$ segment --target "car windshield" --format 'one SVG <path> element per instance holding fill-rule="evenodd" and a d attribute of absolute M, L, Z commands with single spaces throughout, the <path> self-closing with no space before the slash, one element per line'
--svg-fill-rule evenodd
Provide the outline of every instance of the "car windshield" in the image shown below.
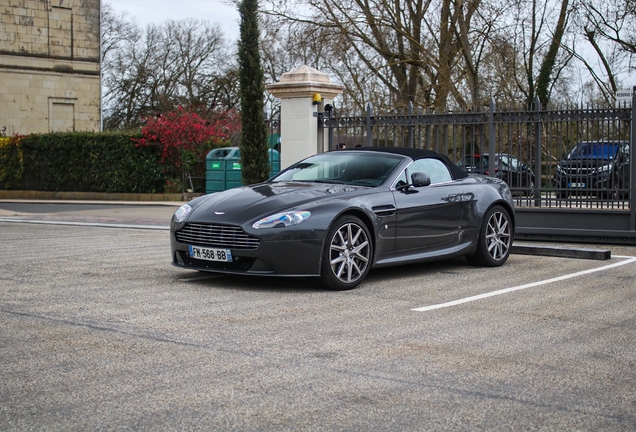
<path fill-rule="evenodd" d="M 292 181 L 329 183 L 368 186 L 373 187 L 381 185 L 393 171 L 402 159 L 401 157 L 383 153 L 366 154 L 361 152 L 335 151 L 313 156 L 292 166 L 272 179 L 273 182 L 287 182 Z"/>
<path fill-rule="evenodd" d="M 566 159 L 606 159 L 610 160 L 615 158 L 619 147 L 619 143 L 579 143 L 571 150 Z"/>

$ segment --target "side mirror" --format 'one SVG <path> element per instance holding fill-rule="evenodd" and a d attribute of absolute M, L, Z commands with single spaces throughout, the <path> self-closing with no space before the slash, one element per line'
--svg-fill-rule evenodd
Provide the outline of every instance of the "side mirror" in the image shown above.
<path fill-rule="evenodd" d="M 425 173 L 420 172 L 416 172 L 411 175 L 412 186 L 417 187 L 423 187 L 428 186 L 431 184 L 431 180 L 429 176 Z"/>

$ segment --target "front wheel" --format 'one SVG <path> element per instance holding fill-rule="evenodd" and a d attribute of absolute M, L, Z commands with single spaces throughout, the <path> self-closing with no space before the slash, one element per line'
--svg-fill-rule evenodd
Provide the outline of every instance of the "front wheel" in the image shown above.
<path fill-rule="evenodd" d="M 486 212 L 482 224 L 475 254 L 466 258 L 472 263 L 479 265 L 491 267 L 501 266 L 505 263 L 509 256 L 513 238 L 513 228 L 511 218 L 508 211 L 500 206 L 494 206 Z"/>
<path fill-rule="evenodd" d="M 325 287 L 335 290 L 344 290 L 353 289 L 361 283 L 369 272 L 373 257 L 373 246 L 368 228 L 359 218 L 350 215 L 346 215 L 336 220 L 328 232 L 323 252 L 321 270 L 321 281 Z"/>

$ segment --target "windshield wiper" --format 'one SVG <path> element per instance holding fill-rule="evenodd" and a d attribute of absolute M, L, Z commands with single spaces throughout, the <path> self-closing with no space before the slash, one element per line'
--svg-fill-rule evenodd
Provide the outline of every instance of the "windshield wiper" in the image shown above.
<path fill-rule="evenodd" d="M 350 184 L 345 182 L 337 180 L 326 180 L 315 179 L 311 180 L 289 180 L 287 181 L 296 182 L 316 183 L 325 184 Z"/>

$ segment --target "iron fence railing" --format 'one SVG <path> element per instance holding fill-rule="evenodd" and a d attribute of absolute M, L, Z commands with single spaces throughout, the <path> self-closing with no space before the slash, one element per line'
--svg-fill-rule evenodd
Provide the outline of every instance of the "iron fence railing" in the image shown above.
<path fill-rule="evenodd" d="M 470 171 L 501 177 L 508 182 L 519 206 L 532 207 L 594 209 L 625 209 L 634 208 L 633 168 L 628 167 L 633 146 L 628 145 L 633 139 L 634 112 L 630 106 L 616 107 L 563 107 L 541 110 L 498 110 L 493 99 L 487 112 L 414 112 L 413 108 L 386 114 L 376 114 L 370 105 L 362 116 L 338 116 L 332 111 L 327 111 L 318 116 L 323 150 L 336 149 L 340 144 L 350 148 L 361 146 L 415 147 L 434 150 L 447 156 Z M 589 157 L 568 156 L 570 152 L 583 143 L 588 143 Z"/>

